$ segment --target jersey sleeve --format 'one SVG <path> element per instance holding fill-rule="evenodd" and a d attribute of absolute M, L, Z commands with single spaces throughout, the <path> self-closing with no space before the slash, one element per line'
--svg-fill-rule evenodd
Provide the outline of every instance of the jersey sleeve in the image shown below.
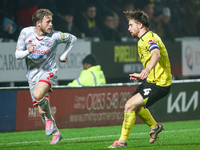
<path fill-rule="evenodd" d="M 26 51 L 25 39 L 26 35 L 25 29 L 23 29 L 20 34 L 18 38 L 16 49 L 15 56 L 17 59 L 22 59 L 26 57 L 29 53 L 27 49 Z"/>
<path fill-rule="evenodd" d="M 64 43 L 73 42 L 74 38 L 77 38 L 75 36 L 69 33 L 65 33 L 58 31 L 53 31 L 55 34 L 55 36 L 57 43 Z"/>
<path fill-rule="evenodd" d="M 57 31 L 56 36 L 57 43 L 66 43 L 66 46 L 63 52 L 59 58 L 62 62 L 63 61 L 66 59 L 68 52 L 72 49 L 73 45 L 73 44 L 77 39 L 74 35 L 67 33 L 58 32 Z"/>
<path fill-rule="evenodd" d="M 151 39 L 148 40 L 148 44 L 149 48 L 148 46 L 149 50 L 150 51 L 151 51 L 156 48 L 159 49 L 159 47 L 156 41 L 157 40 Z"/>

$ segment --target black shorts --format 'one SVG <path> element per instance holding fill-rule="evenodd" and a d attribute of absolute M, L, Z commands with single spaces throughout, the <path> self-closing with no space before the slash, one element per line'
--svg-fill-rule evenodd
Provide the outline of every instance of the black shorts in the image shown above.
<path fill-rule="evenodd" d="M 152 105 L 156 102 L 164 97 L 169 93 L 171 86 L 162 87 L 152 83 L 148 83 L 145 79 L 144 82 L 138 86 L 138 87 L 134 93 L 132 94 L 134 95 L 138 93 L 140 93 L 144 100 L 145 100 L 146 106 L 147 107 L 151 106 Z"/>

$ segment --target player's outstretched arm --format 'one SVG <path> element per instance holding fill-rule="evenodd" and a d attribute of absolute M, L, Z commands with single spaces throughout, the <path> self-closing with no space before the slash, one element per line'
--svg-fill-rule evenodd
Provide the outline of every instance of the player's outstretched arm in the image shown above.
<path fill-rule="evenodd" d="M 73 35 L 71 35 L 71 41 L 67 43 L 67 44 L 64 51 L 61 55 L 59 59 L 61 63 L 62 62 L 66 62 L 67 60 L 67 55 L 69 51 L 70 51 L 73 46 L 73 43 L 78 39 Z"/>

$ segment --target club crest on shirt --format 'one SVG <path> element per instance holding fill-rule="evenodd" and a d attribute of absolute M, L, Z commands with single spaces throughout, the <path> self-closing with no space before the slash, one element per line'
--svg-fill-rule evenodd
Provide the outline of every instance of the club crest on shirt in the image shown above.
<path fill-rule="evenodd" d="M 51 41 L 50 43 L 49 41 L 44 44 L 48 47 L 51 45 Z"/>
<path fill-rule="evenodd" d="M 152 40 L 150 40 L 149 39 L 148 44 L 153 45 L 151 44 L 156 44 L 156 41 Z"/>

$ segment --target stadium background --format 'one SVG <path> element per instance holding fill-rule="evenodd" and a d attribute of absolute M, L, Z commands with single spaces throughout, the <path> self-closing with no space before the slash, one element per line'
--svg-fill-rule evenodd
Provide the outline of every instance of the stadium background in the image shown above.
<path fill-rule="evenodd" d="M 62 64 L 56 59 L 59 70 L 59 78 L 53 94 L 51 96 L 52 100 L 51 105 L 54 116 L 58 123 L 59 128 L 85 127 L 98 126 L 121 125 L 123 119 L 122 115 L 125 102 L 140 82 L 130 82 L 128 75 L 129 73 L 142 71 L 142 67 L 137 52 L 137 39 L 123 36 L 120 41 L 102 41 L 95 37 L 79 38 L 73 49 L 69 54 L 67 63 Z M 160 121 L 199 120 L 200 107 L 199 106 L 199 99 L 200 55 L 200 51 L 199 28 L 197 28 L 199 16 L 198 8 L 200 1 L 187 0 L 189 6 L 185 5 L 173 6 L 184 8 L 186 13 L 184 17 L 190 24 L 184 27 L 183 34 L 178 36 L 173 37 L 173 39 L 163 39 L 169 54 L 172 69 L 173 81 L 172 89 L 168 96 L 149 109 L 158 121 Z M 37 113 L 37 109 L 32 107 L 29 93 L 27 80 L 25 76 L 26 68 L 24 60 L 16 60 L 14 55 L 15 51 L 16 41 L 11 38 L 5 37 L 1 37 L 0 48 L 0 104 L 0 132 L 31 130 L 38 130 L 43 129 L 42 121 Z M 77 77 L 82 69 L 81 61 L 83 57 L 90 53 L 94 54 L 105 73 L 106 78 L 108 85 L 97 87 L 88 87 L 70 88 L 65 85 Z M 58 53 L 57 58 L 64 49 L 64 43 L 58 46 Z M 95 0 L 95 2 L 104 2 L 107 4 L 115 4 L 112 0 L 108 2 Z M 175 4 L 185 4 L 186 1 L 180 0 Z M 82 1 L 78 6 L 86 5 Z M 164 0 L 159 4 L 167 4 Z M 142 123 L 138 118 L 136 123 Z M 173 18 L 173 9 L 171 9 L 171 14 Z M 159 1 L 154 0 L 155 5 Z M 135 3 L 137 1 L 127 1 Z M 192 17 L 188 19 L 188 14 Z M 50 8 L 48 5 L 42 5 Z M 71 7 L 66 5 L 66 8 Z"/>

